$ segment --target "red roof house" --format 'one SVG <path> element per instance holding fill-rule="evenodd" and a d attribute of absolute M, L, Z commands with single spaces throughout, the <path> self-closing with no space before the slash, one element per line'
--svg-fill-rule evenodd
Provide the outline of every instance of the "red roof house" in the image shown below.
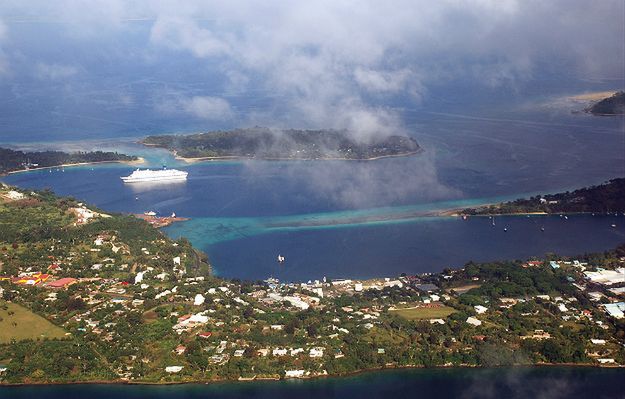
<path fill-rule="evenodd" d="M 76 279 L 72 278 L 61 278 L 61 279 L 47 283 L 46 287 L 55 288 L 66 288 L 76 283 L 77 281 Z"/>

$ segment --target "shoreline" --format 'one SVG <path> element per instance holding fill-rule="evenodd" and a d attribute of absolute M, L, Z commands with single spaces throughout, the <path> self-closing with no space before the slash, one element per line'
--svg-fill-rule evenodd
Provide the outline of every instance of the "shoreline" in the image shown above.
<path fill-rule="evenodd" d="M 335 158 L 328 157 L 324 158 L 292 158 L 270 157 L 238 156 L 234 155 L 230 156 L 198 157 L 185 157 L 178 155 L 176 151 L 150 144 L 144 144 L 140 142 L 140 144 L 151 147 L 165 149 L 174 155 L 175 159 L 190 164 L 213 161 L 245 161 L 249 160 L 264 161 L 373 161 L 390 158 L 408 157 L 417 155 L 425 151 L 421 149 L 414 151 L 400 154 L 386 155 L 369 158 L 360 158 L 356 159 L 350 158 L 343 158 L 339 157 Z"/>
<path fill-rule="evenodd" d="M 58 382 L 0 383 L 0 389 L 5 388 L 35 387 L 58 386 L 87 385 L 145 386 L 203 385 L 234 384 L 257 382 L 265 382 L 310 381 L 324 379 L 340 379 L 394 371 L 411 370 L 453 370 L 522 369 L 559 368 L 617 369 L 625 371 L 625 367 L 616 365 L 604 365 L 593 363 L 536 363 L 532 364 L 505 365 L 484 367 L 476 365 L 464 365 L 452 366 L 441 365 L 428 367 L 423 365 L 390 366 L 383 366 L 336 374 L 315 375 L 298 378 L 273 378 L 269 377 L 228 379 L 218 379 L 179 381 L 161 381 L 157 382 L 121 380 L 105 380 Z"/>
<path fill-rule="evenodd" d="M 134 142 L 143 146 L 167 150 L 169 152 L 174 155 L 175 159 L 190 164 L 201 162 L 214 161 L 225 161 L 229 160 L 236 161 L 254 160 L 263 161 L 372 161 L 389 158 L 406 157 L 417 155 L 425 151 L 421 146 L 416 151 L 412 151 L 400 154 L 386 155 L 368 158 L 357 158 L 359 159 L 338 157 L 336 158 L 329 157 L 319 158 L 292 158 L 270 157 L 241 156 L 237 155 L 214 156 L 200 157 L 186 157 L 179 155 L 176 150 L 161 146 L 157 144 L 145 143 L 143 139 Z"/>
<path fill-rule="evenodd" d="M 471 218 L 476 217 L 515 216 L 550 216 L 563 215 L 570 216 L 574 215 L 603 214 L 602 212 L 554 212 L 549 213 L 547 212 L 525 212 L 503 213 L 474 214 L 468 214 L 458 213 L 466 208 L 462 208 L 460 209 L 455 209 L 443 210 L 436 213 L 435 216 L 446 217 L 462 217 Z"/>
<path fill-rule="evenodd" d="M 99 161 L 89 162 L 73 163 L 56 165 L 54 166 L 38 167 L 26 169 L 10 171 L 4 174 L 0 174 L 0 176 L 8 176 L 8 175 L 41 170 L 70 167 L 80 166 L 95 165 L 102 164 L 117 163 L 129 165 L 140 165 L 146 162 L 145 158 L 139 156 L 137 160 L 127 161 L 121 160 Z"/>

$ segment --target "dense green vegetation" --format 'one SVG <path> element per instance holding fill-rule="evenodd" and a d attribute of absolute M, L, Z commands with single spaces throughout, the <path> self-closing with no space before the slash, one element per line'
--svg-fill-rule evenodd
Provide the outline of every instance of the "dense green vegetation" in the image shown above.
<path fill-rule="evenodd" d="M 587 112 L 597 115 L 621 115 L 625 113 L 625 91 L 619 91 L 612 96 L 604 99 L 598 102 L 587 109 Z"/>
<path fill-rule="evenodd" d="M 235 157 L 248 158 L 271 159 L 330 159 L 334 158 L 357 159 L 370 159 L 387 156 L 410 155 L 420 151 L 420 147 L 412 137 L 394 135 L 370 142 L 361 142 L 354 139 L 347 131 L 329 130 L 275 130 L 259 127 L 247 129 L 239 129 L 225 132 L 221 131 L 188 135 L 172 135 L 148 136 L 142 142 L 147 145 L 165 148 L 174 151 L 180 156 L 188 158 Z"/>
<path fill-rule="evenodd" d="M 25 152 L 17 150 L 13 150 L 0 147 L 0 174 L 20 170 L 37 167 L 46 167 L 59 166 L 65 164 L 69 164 L 110 161 L 132 161 L 137 160 L 137 157 L 120 154 L 116 152 L 104 152 L 100 151 L 88 152 L 79 152 L 69 153 L 58 151 Z"/>
<path fill-rule="evenodd" d="M 60 198 L 47 191 L 33 193 L 21 191 L 22 199 L 6 195 L 16 188 L 0 187 L 0 328 L 17 329 L 0 337 L 0 363 L 8 369 L 0 376 L 0 383 L 36 383 L 90 381 L 190 382 L 245 378 L 283 378 L 288 370 L 302 370 L 310 376 L 347 373 L 383 367 L 486 366 L 546 363 L 596 363 L 598 358 L 611 358 L 618 364 L 625 364 L 625 321 L 609 318 L 601 303 L 618 301 L 617 294 L 596 286 L 604 298 L 597 303 L 582 286 L 587 284 L 578 262 L 552 255 L 531 263 L 518 261 L 469 263 L 459 270 L 446 270 L 442 273 L 363 281 L 360 291 L 351 283 L 280 284 L 276 282 L 229 281 L 211 276 L 209 269 L 186 240 L 173 241 L 145 222 L 126 215 L 109 215 L 81 205 L 71 198 Z M 589 269 L 623 267 L 625 244 L 611 251 L 578 257 Z M 77 281 L 66 288 L 21 284 L 11 277 L 25 278 L 40 271 L 51 273 L 50 281 L 71 277 Z M 78 223 L 77 210 L 93 212 L 91 219 Z M 198 324 L 183 324 L 191 317 L 198 317 Z M 557 259 L 561 267 L 554 269 L 548 263 Z M 181 367 L 177 372 L 166 372 L 171 365 Z M 597 347 L 591 339 L 605 342 Z M 290 302 L 299 297 L 299 306 Z"/>
<path fill-rule="evenodd" d="M 93 207 L 89 209 L 96 214 L 88 223 L 77 223 L 77 210 L 84 209 L 74 198 L 61 198 L 45 190 L 34 193 L 21 193 L 26 197 L 14 201 L 0 200 L 0 274 L 16 275 L 20 270 L 28 269 L 45 271 L 51 263 L 63 263 L 64 274 L 69 277 L 107 276 L 128 280 L 132 277 L 130 265 L 125 270 L 119 267 L 124 264 L 131 265 L 139 263 L 151 267 L 171 269 L 171 258 L 181 253 L 185 254 L 185 263 L 199 267 L 201 262 L 197 262 L 197 255 L 187 240 L 180 240 L 174 243 L 148 223 L 132 216 L 118 214 L 108 215 Z M 94 241 L 99 238 L 112 244 L 93 249 Z M 91 270 L 92 265 L 101 263 L 102 258 L 106 260 L 101 269 Z"/>
<path fill-rule="evenodd" d="M 625 178 L 617 178 L 600 185 L 580 189 L 569 192 L 532 197 L 528 199 L 520 199 L 499 204 L 475 208 L 462 209 L 461 214 L 474 215 L 486 215 L 543 212 L 548 213 L 596 213 L 625 212 Z"/>

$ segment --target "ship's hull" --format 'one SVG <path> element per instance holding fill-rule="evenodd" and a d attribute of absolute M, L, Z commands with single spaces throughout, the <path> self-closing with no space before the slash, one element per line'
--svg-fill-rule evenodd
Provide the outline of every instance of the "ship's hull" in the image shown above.
<path fill-rule="evenodd" d="M 187 179 L 187 174 L 183 174 L 185 175 L 163 176 L 145 177 L 141 177 L 137 178 L 128 176 L 129 177 L 121 177 L 121 180 L 125 183 L 130 183 L 153 182 L 162 182 L 179 181 L 183 181 Z"/>

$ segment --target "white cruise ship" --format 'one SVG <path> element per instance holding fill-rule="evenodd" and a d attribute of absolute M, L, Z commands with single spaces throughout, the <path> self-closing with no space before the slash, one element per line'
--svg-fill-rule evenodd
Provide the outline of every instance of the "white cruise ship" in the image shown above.
<path fill-rule="evenodd" d="M 146 182 L 158 182 L 179 181 L 187 179 L 188 172 L 173 169 L 151 170 L 150 169 L 142 170 L 136 169 L 131 175 L 121 178 L 125 183 Z"/>

